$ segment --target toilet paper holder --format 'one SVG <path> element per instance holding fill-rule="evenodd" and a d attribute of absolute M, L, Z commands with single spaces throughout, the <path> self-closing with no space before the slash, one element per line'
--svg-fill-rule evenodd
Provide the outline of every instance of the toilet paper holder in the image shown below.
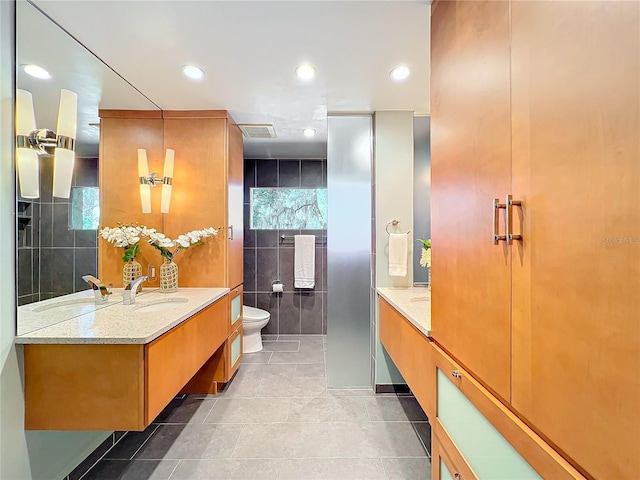
<path fill-rule="evenodd" d="M 283 293 L 284 289 L 284 286 L 282 282 L 278 279 L 279 280 L 274 280 L 272 283 L 272 292 L 277 294 L 278 293 Z"/>

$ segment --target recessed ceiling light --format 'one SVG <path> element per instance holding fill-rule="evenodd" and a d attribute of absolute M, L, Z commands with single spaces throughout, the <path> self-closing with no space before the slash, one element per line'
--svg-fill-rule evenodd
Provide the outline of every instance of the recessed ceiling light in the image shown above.
<path fill-rule="evenodd" d="M 192 79 L 201 79 L 204 75 L 205 74 L 203 70 L 198 67 L 190 65 L 184 65 L 182 68 L 184 74 L 188 77 Z"/>
<path fill-rule="evenodd" d="M 298 66 L 295 71 L 298 77 L 304 80 L 308 80 L 314 77 L 316 73 L 316 69 L 312 65 L 306 64 L 305 64 Z"/>
<path fill-rule="evenodd" d="M 410 70 L 407 66 L 401 65 L 396 67 L 390 72 L 390 74 L 391 78 L 396 81 L 401 81 L 407 78 L 410 74 Z"/>
<path fill-rule="evenodd" d="M 43 68 L 37 65 L 33 64 L 23 65 L 23 70 L 29 75 L 36 78 L 41 79 L 50 79 L 51 77 L 50 73 Z"/>
<path fill-rule="evenodd" d="M 316 132 L 316 130 L 312 128 L 306 128 L 302 130 L 303 134 L 308 137 L 312 137 L 315 136 Z"/>

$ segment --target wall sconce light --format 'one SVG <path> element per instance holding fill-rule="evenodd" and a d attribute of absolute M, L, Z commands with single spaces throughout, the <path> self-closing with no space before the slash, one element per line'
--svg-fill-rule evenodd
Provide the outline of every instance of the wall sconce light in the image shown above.
<path fill-rule="evenodd" d="M 16 133 L 17 165 L 20 188 L 20 193 L 23 198 L 39 198 L 39 154 L 50 154 L 52 149 L 54 154 L 53 197 L 69 198 L 75 157 L 75 141 L 77 126 L 77 94 L 68 90 L 61 90 L 61 94 L 58 118 L 57 133 L 47 129 L 37 129 L 34 114 L 32 94 L 25 90 L 17 89 L 16 96 Z"/>
<path fill-rule="evenodd" d="M 155 188 L 157 184 L 162 183 L 161 213 L 169 213 L 172 190 L 172 182 L 174 171 L 174 165 L 175 151 L 171 149 L 166 149 L 163 177 L 158 179 L 155 172 L 149 173 L 147 154 L 145 149 L 138 149 L 138 172 L 140 185 L 139 185 L 142 208 L 142 213 L 151 213 L 151 188 Z"/>

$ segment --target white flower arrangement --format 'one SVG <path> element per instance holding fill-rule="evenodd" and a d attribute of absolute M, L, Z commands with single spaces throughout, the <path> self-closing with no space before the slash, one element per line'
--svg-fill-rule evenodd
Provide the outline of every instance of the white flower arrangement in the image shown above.
<path fill-rule="evenodd" d="M 160 251 L 161 256 L 169 260 L 173 260 L 178 253 L 183 250 L 191 247 L 204 244 L 203 239 L 209 237 L 218 235 L 218 230 L 212 227 L 207 228 L 200 230 L 194 230 L 178 236 L 176 239 L 172 239 L 159 232 L 154 229 L 148 229 L 145 227 L 141 232 L 141 236 L 149 238 L 148 243 L 152 246 Z"/>
<path fill-rule="evenodd" d="M 421 256 L 420 261 L 421 266 L 426 268 L 431 266 L 431 243 L 430 239 L 418 239 L 423 244 Z"/>
<path fill-rule="evenodd" d="M 111 243 L 116 247 L 124 248 L 124 255 L 122 259 L 125 263 L 134 258 L 140 251 L 139 243 L 143 231 L 143 227 L 131 224 L 129 225 L 118 224 L 118 227 L 113 228 L 105 227 L 99 231 L 99 235 L 104 239 Z"/>

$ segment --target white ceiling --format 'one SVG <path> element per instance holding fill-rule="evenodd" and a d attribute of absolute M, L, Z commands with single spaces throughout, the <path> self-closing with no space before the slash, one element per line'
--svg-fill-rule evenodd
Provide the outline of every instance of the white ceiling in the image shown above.
<path fill-rule="evenodd" d="M 238 123 L 273 123 L 278 139 L 245 141 L 245 156 L 259 158 L 317 158 L 326 156 L 326 113 L 409 110 L 422 114 L 429 113 L 429 68 L 430 2 L 426 1 L 128 1 L 94 1 L 34 0 L 35 4 L 159 107 L 163 109 L 227 109 Z M 82 95 L 87 83 L 104 86 L 102 92 L 93 91 L 94 108 L 138 108 L 147 102 L 121 82 L 115 90 L 110 79 L 94 82 L 89 74 L 66 79 L 66 87 Z M 28 42 L 47 57 L 56 51 L 56 64 L 61 70 L 65 61 L 74 61 L 73 56 L 58 55 L 68 50 L 52 45 L 52 34 L 45 28 L 27 28 Z M 297 79 L 294 68 L 305 61 L 317 68 L 317 78 L 307 82 Z M 393 83 L 388 74 L 398 63 L 410 66 L 412 75 L 402 83 Z M 206 72 L 205 78 L 197 82 L 187 78 L 180 72 L 183 64 L 197 65 Z M 18 63 L 25 63 L 20 51 L 22 25 L 19 8 L 18 23 Z M 302 128 L 313 127 L 319 133 L 312 141 L 302 135 Z"/>

